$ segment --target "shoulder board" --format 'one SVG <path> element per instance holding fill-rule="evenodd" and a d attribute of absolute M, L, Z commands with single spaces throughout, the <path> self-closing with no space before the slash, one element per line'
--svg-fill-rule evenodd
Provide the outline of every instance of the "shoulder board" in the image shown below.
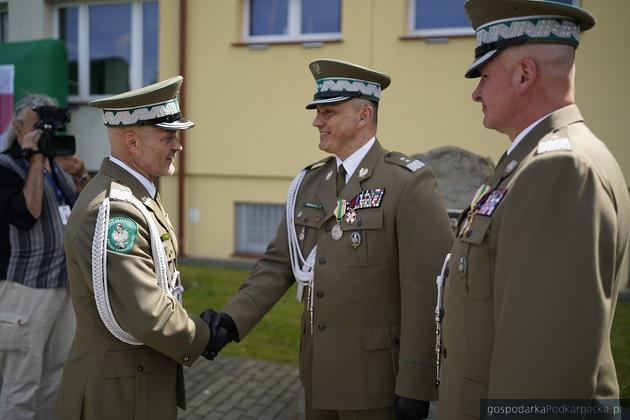
<path fill-rule="evenodd" d="M 303 169 L 308 170 L 319 168 L 328 162 L 332 159 L 334 159 L 334 156 L 329 156 L 327 157 L 309 165 L 308 165 Z"/>
<path fill-rule="evenodd" d="M 423 162 L 417 159 L 412 158 L 402 153 L 398 152 L 388 152 L 385 157 L 385 161 L 394 164 L 404 167 L 412 172 L 416 172 L 426 166 Z"/>
<path fill-rule="evenodd" d="M 536 155 L 539 155 L 551 152 L 560 151 L 568 151 L 572 150 L 572 147 L 568 137 L 566 136 L 562 136 L 554 135 L 553 137 L 546 139 L 541 140 L 538 144 Z"/>
<path fill-rule="evenodd" d="M 112 181 L 109 186 L 109 189 L 107 195 L 108 197 L 116 199 L 120 199 L 120 197 L 133 196 L 133 194 L 130 188 L 126 186 L 115 181 Z"/>

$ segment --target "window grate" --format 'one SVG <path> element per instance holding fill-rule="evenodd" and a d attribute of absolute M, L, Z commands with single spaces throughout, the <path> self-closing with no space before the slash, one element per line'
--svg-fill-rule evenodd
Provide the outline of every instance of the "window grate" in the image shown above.
<path fill-rule="evenodd" d="M 259 255 L 264 253 L 269 243 L 275 237 L 278 226 L 280 223 L 284 214 L 285 206 L 277 204 L 245 203 L 236 203 L 235 208 L 235 254 L 254 254 Z"/>

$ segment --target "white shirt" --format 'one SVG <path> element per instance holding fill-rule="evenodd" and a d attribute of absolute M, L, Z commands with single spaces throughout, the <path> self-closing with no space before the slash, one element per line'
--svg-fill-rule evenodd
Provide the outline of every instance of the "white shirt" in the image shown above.
<path fill-rule="evenodd" d="M 530 125 L 518 134 L 507 150 L 506 155 L 509 155 L 523 139 L 526 135 L 530 132 L 544 119 L 548 117 L 552 113 L 549 113 L 539 119 Z"/>
<path fill-rule="evenodd" d="M 151 181 L 135 170 L 126 164 L 122 161 L 110 155 L 109 160 L 124 169 L 135 177 L 145 188 L 150 194 L 151 198 L 155 198 L 156 192 L 156 187 Z"/>
<path fill-rule="evenodd" d="M 346 184 L 353 174 L 376 140 L 373 136 L 368 142 L 343 161 L 338 156 L 336 158 L 337 170 L 339 167 L 342 163 L 347 173 L 345 181 L 346 181 Z"/>

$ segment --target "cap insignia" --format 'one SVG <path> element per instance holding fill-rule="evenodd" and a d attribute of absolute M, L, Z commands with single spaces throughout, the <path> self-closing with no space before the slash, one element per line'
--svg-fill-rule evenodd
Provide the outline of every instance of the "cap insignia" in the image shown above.
<path fill-rule="evenodd" d="M 477 44 L 479 46 L 494 43 L 501 40 L 508 40 L 518 38 L 522 38 L 532 40 L 542 40 L 565 41 L 577 45 L 580 37 L 580 27 L 575 21 L 556 16 L 541 16 L 537 17 L 526 17 L 514 19 L 505 19 L 488 23 L 478 28 L 476 32 Z"/>
<path fill-rule="evenodd" d="M 106 126 L 124 126 L 137 124 L 140 122 L 146 122 L 174 115 L 177 115 L 177 119 L 181 118 L 178 102 L 174 99 L 163 103 L 135 108 L 121 109 L 105 109 L 103 115 L 103 120 Z"/>

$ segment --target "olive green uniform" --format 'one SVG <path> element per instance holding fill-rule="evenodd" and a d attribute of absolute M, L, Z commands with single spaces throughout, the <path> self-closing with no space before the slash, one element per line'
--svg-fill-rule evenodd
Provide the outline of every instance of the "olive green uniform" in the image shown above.
<path fill-rule="evenodd" d="M 619 392 L 610 343 L 610 331 L 619 288 L 628 276 L 627 258 L 630 229 L 630 203 L 626 183 L 617 163 L 604 144 L 587 128 L 575 104 L 556 110 L 532 129 L 509 155 L 503 157 L 489 183 L 495 193 L 494 203 L 485 208 L 490 215 L 475 215 L 468 230 L 463 226 L 466 216 L 460 219 L 460 234 L 453 248 L 445 294 L 443 332 L 443 367 L 439 411 L 441 420 L 480 418 L 480 399 L 585 399 L 618 398 Z"/>
<path fill-rule="evenodd" d="M 176 270 L 177 243 L 174 231 L 159 201 L 151 198 L 140 182 L 120 166 L 105 158 L 98 174 L 82 193 L 73 210 L 66 231 L 65 242 L 71 294 L 77 320 L 77 330 L 70 354 L 65 366 L 55 413 L 59 419 L 176 419 L 178 405 L 184 408 L 185 398 L 182 365 L 190 366 L 203 351 L 209 339 L 209 327 L 198 317 L 187 313 L 176 299 L 158 287 L 154 266 L 147 223 L 143 215 L 132 205 L 124 201 L 111 200 L 110 217 L 122 217 L 133 220 L 138 227 L 135 242 L 129 253 L 107 252 L 107 279 L 110 302 L 114 317 L 120 326 L 145 345 L 130 345 L 114 337 L 105 326 L 97 310 L 92 281 L 92 244 L 99 207 L 113 189 L 129 191 L 145 205 L 156 220 L 171 274 Z"/>
<path fill-rule="evenodd" d="M 357 209 L 355 222 L 341 218 L 342 238 L 336 241 L 331 237 L 331 229 L 338 223 L 334 213 L 337 204 L 335 160 L 331 157 L 310 169 L 301 184 L 295 206 L 295 225 L 302 254 L 307 255 L 317 245 L 314 273 L 314 300 L 312 332 L 308 307 L 303 314 L 300 359 L 300 376 L 314 409 L 337 410 L 359 410 L 393 406 L 395 394 L 419 400 L 431 400 L 436 398 L 433 312 L 436 298 L 435 277 L 452 240 L 448 217 L 431 170 L 399 153 L 385 151 L 376 141 L 345 186 L 339 198 L 350 200 L 361 192 L 385 189 L 379 207 Z M 290 261 L 285 218 L 280 225 L 277 235 L 238 292 L 224 309 L 235 321 L 241 338 L 245 337 L 295 281 Z"/>

